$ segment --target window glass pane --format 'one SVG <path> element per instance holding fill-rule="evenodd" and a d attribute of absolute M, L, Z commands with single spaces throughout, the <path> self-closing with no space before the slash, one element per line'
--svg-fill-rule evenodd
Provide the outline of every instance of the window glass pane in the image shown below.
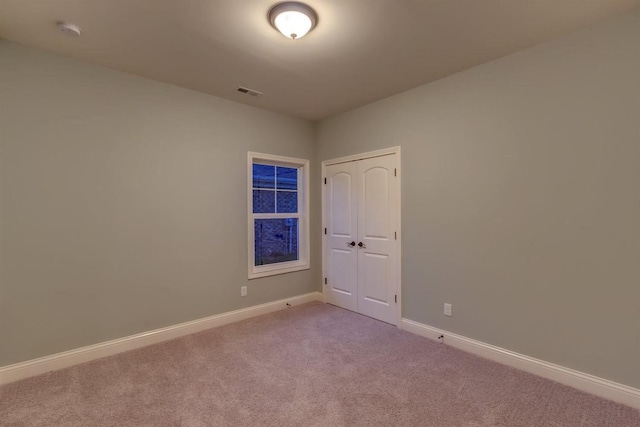
<path fill-rule="evenodd" d="M 277 213 L 298 213 L 297 204 L 298 193 L 293 191 L 277 191 Z"/>
<path fill-rule="evenodd" d="M 297 180 L 298 170 L 297 168 L 277 167 L 277 188 L 282 189 L 297 190 Z"/>
<path fill-rule="evenodd" d="M 253 213 L 275 213 L 275 191 L 267 190 L 253 190 Z"/>
<path fill-rule="evenodd" d="M 253 164 L 253 188 L 275 188 L 275 166 L 258 164 Z"/>
<path fill-rule="evenodd" d="M 287 218 L 285 219 L 258 219 L 254 220 L 255 243 L 255 266 L 291 261 L 299 260 L 298 245 L 298 218 Z"/>

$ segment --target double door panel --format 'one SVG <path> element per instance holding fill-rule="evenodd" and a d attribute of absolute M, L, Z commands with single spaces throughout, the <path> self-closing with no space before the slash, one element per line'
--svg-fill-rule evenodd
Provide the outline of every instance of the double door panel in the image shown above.
<path fill-rule="evenodd" d="M 327 183 L 325 187 L 325 218 L 327 230 L 325 246 L 325 262 L 327 282 L 325 289 L 325 300 L 330 303 L 396 325 L 397 264 L 396 223 L 398 196 L 395 173 L 396 167 L 396 155 L 392 154 L 373 158 L 327 166 L 326 171 Z"/>

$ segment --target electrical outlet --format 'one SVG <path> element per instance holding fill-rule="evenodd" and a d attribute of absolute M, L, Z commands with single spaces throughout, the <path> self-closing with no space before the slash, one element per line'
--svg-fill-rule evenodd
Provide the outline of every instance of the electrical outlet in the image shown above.
<path fill-rule="evenodd" d="M 451 317 L 452 315 L 452 305 L 448 303 L 445 303 L 444 306 L 444 315 L 447 316 Z"/>
<path fill-rule="evenodd" d="M 241 289 L 241 296 L 247 296 L 247 286 L 242 286 Z"/>

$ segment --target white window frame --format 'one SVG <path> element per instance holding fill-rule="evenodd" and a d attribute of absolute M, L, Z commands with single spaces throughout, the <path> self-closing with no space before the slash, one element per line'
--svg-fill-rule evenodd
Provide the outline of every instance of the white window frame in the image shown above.
<path fill-rule="evenodd" d="M 248 152 L 247 161 L 247 189 L 248 211 L 248 278 L 251 279 L 310 269 L 309 212 L 309 160 L 254 152 Z M 298 213 L 253 213 L 253 163 L 298 168 Z M 255 266 L 255 240 L 254 219 L 275 219 L 278 218 L 298 218 L 298 243 L 299 259 L 295 261 L 290 261 L 259 266 Z"/>

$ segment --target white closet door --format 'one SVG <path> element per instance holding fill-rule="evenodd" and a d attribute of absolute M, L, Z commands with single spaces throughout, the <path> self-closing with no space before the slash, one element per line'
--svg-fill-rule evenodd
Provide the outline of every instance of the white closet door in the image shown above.
<path fill-rule="evenodd" d="M 325 213 L 327 233 L 325 244 L 325 258 L 326 272 L 325 301 L 329 303 L 357 312 L 357 260 L 358 254 L 357 237 L 357 200 L 356 193 L 357 171 L 357 163 L 353 162 L 326 166 L 325 205 Z"/>
<path fill-rule="evenodd" d="M 395 181 L 396 154 L 360 160 L 357 164 L 358 260 L 357 312 L 393 324 L 397 322 L 396 312 L 397 306 L 395 301 L 397 285 L 396 267 L 397 257 L 396 234 L 398 193 Z"/>

